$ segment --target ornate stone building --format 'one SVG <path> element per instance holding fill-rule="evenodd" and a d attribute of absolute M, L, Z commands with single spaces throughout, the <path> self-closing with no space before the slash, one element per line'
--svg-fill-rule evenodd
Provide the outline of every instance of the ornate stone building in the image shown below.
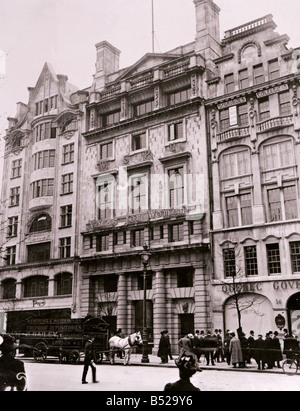
<path fill-rule="evenodd" d="M 77 303 L 78 263 L 76 259 L 79 254 L 79 243 L 78 218 L 79 208 L 78 174 L 80 167 L 82 110 L 81 99 L 86 100 L 86 93 L 77 91 L 65 75 L 56 75 L 50 65 L 46 63 L 42 71 L 35 87 L 29 87 L 29 104 L 18 103 L 16 118 L 10 118 L 5 141 L 4 167 L 2 192 L 0 294 L 1 330 L 6 326 L 7 331 L 15 331 L 27 316 L 48 312 L 57 317 L 64 316 L 71 317 L 71 310 L 76 313 Z"/>
<path fill-rule="evenodd" d="M 276 25 L 271 14 L 225 32 L 222 44 L 222 54 L 215 60 L 208 82 L 208 99 L 206 103 L 208 126 L 208 141 L 211 159 L 211 184 L 213 227 L 212 234 L 214 261 L 214 274 L 211 291 L 212 307 L 215 327 L 225 329 L 236 329 L 238 325 L 236 305 L 232 303 L 236 296 L 239 300 L 239 307 L 242 311 L 242 324 L 245 331 L 265 332 L 290 327 L 299 335 L 298 320 L 300 314 L 299 295 L 300 277 L 299 254 L 300 250 L 299 197 L 299 141 L 300 131 L 299 108 L 299 75 L 297 50 L 288 48 L 289 37 L 275 32 Z"/>

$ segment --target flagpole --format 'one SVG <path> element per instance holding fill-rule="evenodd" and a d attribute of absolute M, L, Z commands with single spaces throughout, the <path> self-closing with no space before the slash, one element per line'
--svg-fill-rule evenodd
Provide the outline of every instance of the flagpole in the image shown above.
<path fill-rule="evenodd" d="M 155 44 L 154 40 L 155 38 L 154 21 L 154 0 L 151 0 L 152 6 L 152 53 L 154 53 L 155 49 Z"/>

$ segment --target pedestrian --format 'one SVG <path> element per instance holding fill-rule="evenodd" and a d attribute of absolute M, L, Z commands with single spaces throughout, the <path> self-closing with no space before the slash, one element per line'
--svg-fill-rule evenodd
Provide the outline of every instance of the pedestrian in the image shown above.
<path fill-rule="evenodd" d="M 161 358 L 161 363 L 159 364 L 164 364 L 168 363 L 168 357 L 170 348 L 169 345 L 170 344 L 168 339 L 166 336 L 166 331 L 162 331 L 161 334 L 160 342 L 159 343 L 159 347 L 157 355 Z"/>
<path fill-rule="evenodd" d="M 218 344 L 217 337 L 211 334 L 211 331 L 208 331 L 206 336 L 204 340 L 204 347 L 206 360 L 206 364 L 207 366 L 210 365 L 210 360 L 212 366 L 215 366 L 214 357 L 215 352 L 217 348 L 217 342 Z"/>
<path fill-rule="evenodd" d="M 242 353 L 243 359 L 243 361 L 239 364 L 240 368 L 246 368 L 246 363 L 248 363 L 249 359 L 249 353 L 248 340 L 246 337 L 245 333 L 240 330 L 239 335 L 239 337 L 238 337 L 240 341 Z"/>
<path fill-rule="evenodd" d="M 189 333 L 178 341 L 179 351 L 179 355 L 178 359 L 180 360 L 181 357 L 188 356 L 192 356 L 197 363 L 198 359 L 193 347 L 194 346 L 193 342 L 193 338 L 194 338 L 193 334 Z"/>
<path fill-rule="evenodd" d="M 280 362 L 283 360 L 281 345 L 280 341 L 278 337 L 279 334 L 276 330 L 274 333 L 273 343 L 274 347 L 274 354 L 275 358 L 274 358 L 277 368 L 281 368 Z"/>
<path fill-rule="evenodd" d="M 93 343 L 94 345 L 95 338 L 88 335 L 87 340 L 87 341 L 85 345 L 85 353 L 84 364 L 84 368 L 82 376 L 82 384 L 89 384 L 86 380 L 87 375 L 89 367 L 91 367 L 92 373 L 92 377 L 93 383 L 97 383 L 100 382 L 96 380 L 96 368 L 94 364 L 95 357 Z"/>
<path fill-rule="evenodd" d="M 230 365 L 231 361 L 231 355 L 229 347 L 230 347 L 230 342 L 232 338 L 230 330 L 227 330 L 226 334 L 224 338 L 224 356 L 228 365 Z"/>
<path fill-rule="evenodd" d="M 264 342 L 263 337 L 260 333 L 255 341 L 254 350 L 254 358 L 257 363 L 258 367 L 258 370 L 264 370 L 265 366 L 265 340 Z"/>
<path fill-rule="evenodd" d="M 15 359 L 16 350 L 17 346 L 13 337 L 9 335 L 5 335 L 2 337 L 0 337 L 0 350 L 2 354 L 0 361 L 0 391 L 4 391 L 8 389 L 12 391 L 16 390 L 19 391 L 27 391 L 26 384 L 26 376 L 24 364 L 22 361 Z"/>
<path fill-rule="evenodd" d="M 200 360 L 200 352 L 201 344 L 200 331 L 196 329 L 193 341 L 194 345 L 193 347 L 199 363 Z"/>
<path fill-rule="evenodd" d="M 272 331 L 271 331 L 266 334 L 265 343 L 266 358 L 266 362 L 268 366 L 267 368 L 269 369 L 273 369 L 274 365 L 274 357 L 275 359 L 274 352 L 273 333 Z"/>
<path fill-rule="evenodd" d="M 229 348 L 231 356 L 231 361 L 233 365 L 234 369 L 235 367 L 236 369 L 237 365 L 243 365 L 243 358 L 240 340 L 239 339 L 234 332 L 231 334 L 232 338 L 230 342 L 230 346 Z"/>
<path fill-rule="evenodd" d="M 251 330 L 248 339 L 248 350 L 249 348 L 248 357 L 248 363 L 251 364 L 251 361 L 253 357 L 254 359 L 254 355 L 255 339 L 255 334 L 253 330 Z"/>
<path fill-rule="evenodd" d="M 169 392 L 180 391 L 178 392 L 200 391 L 200 389 L 196 387 L 190 382 L 190 378 L 198 371 L 201 371 L 197 368 L 197 364 L 193 356 L 185 356 L 178 358 L 175 362 L 179 370 L 180 380 L 174 383 L 169 383 L 165 386 L 164 391 Z"/>
<path fill-rule="evenodd" d="M 173 360 L 171 349 L 171 346 L 169 334 L 168 330 L 165 330 L 165 336 L 168 342 L 168 348 L 169 346 L 168 353 L 170 360 Z"/>
<path fill-rule="evenodd" d="M 222 360 L 222 338 L 221 333 L 220 335 L 221 330 L 216 329 L 213 335 L 213 338 L 216 338 L 217 342 L 217 344 L 214 356 L 214 360 L 218 360 L 217 361 L 219 364 Z"/>
<path fill-rule="evenodd" d="M 286 355 L 287 360 L 288 359 L 292 359 L 294 355 L 295 351 L 297 353 L 299 353 L 299 343 L 296 337 L 291 333 L 286 333 L 284 339 L 284 347 L 283 354 Z"/>

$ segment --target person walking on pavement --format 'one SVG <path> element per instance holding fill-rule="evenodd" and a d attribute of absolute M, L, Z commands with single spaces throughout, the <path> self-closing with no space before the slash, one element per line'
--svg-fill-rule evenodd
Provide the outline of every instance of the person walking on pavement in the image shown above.
<path fill-rule="evenodd" d="M 275 330 L 273 339 L 274 353 L 274 361 L 277 367 L 277 368 L 281 368 L 280 362 L 283 360 L 281 345 L 280 341 L 278 337 L 279 333 L 276 331 Z"/>
<path fill-rule="evenodd" d="M 95 357 L 93 343 L 94 345 L 95 338 L 93 337 L 88 336 L 87 343 L 86 341 L 85 348 L 84 368 L 82 376 L 82 384 L 89 384 L 86 380 L 87 375 L 89 367 L 91 367 L 92 373 L 92 377 L 93 383 L 97 383 L 100 382 L 96 380 L 96 368 L 94 364 Z"/>
<path fill-rule="evenodd" d="M 179 355 L 178 359 L 179 359 L 185 356 L 192 356 L 197 364 L 198 360 L 198 359 L 193 347 L 194 346 L 193 342 L 193 338 L 194 338 L 193 334 L 189 333 L 178 341 L 179 351 Z"/>
<path fill-rule="evenodd" d="M 234 332 L 231 334 L 232 338 L 230 344 L 229 350 L 231 355 L 231 361 L 233 365 L 234 369 L 235 367 L 236 369 L 237 365 L 242 366 L 243 364 L 243 358 L 240 340 L 239 339 Z"/>
<path fill-rule="evenodd" d="M 263 337 L 260 333 L 255 341 L 254 350 L 254 358 L 258 366 L 258 370 L 264 370 L 265 366 L 265 340 L 264 342 Z"/>
<path fill-rule="evenodd" d="M 216 352 L 218 342 L 216 337 L 211 334 L 211 331 L 208 331 L 206 336 L 204 339 L 204 345 L 206 361 L 207 364 L 205 365 L 210 365 L 210 360 L 213 367 L 214 366 L 215 366 L 214 358 L 215 350 Z"/>
<path fill-rule="evenodd" d="M 222 337 L 220 333 L 221 330 L 216 329 L 214 335 L 213 333 L 213 338 L 216 338 L 217 340 L 217 344 L 214 356 L 214 360 L 218 360 L 217 361 L 219 364 L 222 360 Z"/>
<path fill-rule="evenodd" d="M 224 354 L 227 364 L 230 365 L 231 361 L 231 355 L 229 347 L 230 347 L 230 342 L 232 338 L 231 334 L 232 333 L 228 330 L 224 338 Z"/>
<path fill-rule="evenodd" d="M 164 364 L 168 363 L 168 357 L 170 349 L 170 345 L 169 340 L 166 336 L 166 331 L 162 331 L 161 334 L 157 356 L 161 358 L 161 363 L 159 364 Z"/>
<path fill-rule="evenodd" d="M 248 363 L 251 364 L 252 357 L 253 359 L 254 357 L 255 338 L 255 334 L 254 331 L 250 331 L 250 336 L 248 338 L 248 347 L 249 351 L 248 356 Z"/>
<path fill-rule="evenodd" d="M 168 343 L 168 347 L 169 347 L 168 351 L 168 355 L 171 361 L 172 360 L 173 360 L 171 349 L 171 346 L 169 334 L 168 330 L 165 330 L 165 338 L 167 339 Z"/>
<path fill-rule="evenodd" d="M 266 342 L 265 346 L 266 352 L 266 361 L 268 365 L 268 369 L 273 369 L 274 365 L 274 361 L 275 357 L 274 352 L 274 345 L 273 338 L 274 336 L 272 331 L 270 331 L 270 332 L 266 334 L 266 338 L 265 342 Z"/>

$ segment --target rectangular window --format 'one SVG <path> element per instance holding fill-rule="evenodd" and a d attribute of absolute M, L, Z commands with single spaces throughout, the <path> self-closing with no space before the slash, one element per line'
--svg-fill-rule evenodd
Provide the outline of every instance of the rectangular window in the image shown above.
<path fill-rule="evenodd" d="M 97 252 L 101 252 L 108 251 L 109 249 L 109 234 L 101 234 L 96 237 L 96 250 Z"/>
<path fill-rule="evenodd" d="M 265 77 L 263 64 L 259 64 L 259 65 L 253 67 L 254 75 L 254 84 L 257 85 L 258 85 L 265 82 Z"/>
<path fill-rule="evenodd" d="M 16 263 L 16 246 L 11 246 L 13 247 L 7 247 L 6 252 L 6 265 L 15 265 Z"/>
<path fill-rule="evenodd" d="M 116 112 L 109 113 L 104 115 L 103 118 L 103 127 L 107 127 L 112 126 L 119 123 L 120 121 L 120 111 L 116 111 Z"/>
<path fill-rule="evenodd" d="M 270 118 L 270 106 L 269 97 L 267 97 L 258 100 L 259 110 L 259 114 L 261 122 Z"/>
<path fill-rule="evenodd" d="M 70 227 L 72 226 L 72 205 L 68 205 L 66 206 L 62 206 L 60 210 L 60 226 L 61 228 Z"/>
<path fill-rule="evenodd" d="M 187 88 L 189 89 L 185 89 L 168 94 L 168 105 L 171 106 L 189 101 L 191 96 L 191 88 Z"/>
<path fill-rule="evenodd" d="M 276 60 L 269 61 L 269 80 L 271 80 L 276 79 L 280 77 L 280 72 L 279 63 L 278 59 L 274 59 Z"/>
<path fill-rule="evenodd" d="M 145 275 L 141 274 L 137 276 L 137 280 L 138 284 L 137 286 L 140 291 L 144 289 L 144 276 Z M 152 283 L 152 275 L 150 274 L 148 274 L 146 278 L 146 290 L 151 290 L 153 286 Z"/>
<path fill-rule="evenodd" d="M 238 106 L 238 125 L 241 127 L 247 127 L 249 124 L 248 107 L 247 103 L 242 105 Z"/>
<path fill-rule="evenodd" d="M 50 110 L 58 109 L 57 108 L 57 101 L 58 97 L 57 95 L 55 96 L 50 97 Z"/>
<path fill-rule="evenodd" d="M 169 242 L 176 242 L 183 241 L 184 239 L 184 227 L 183 223 L 178 223 L 180 224 L 173 224 L 169 225 Z"/>
<path fill-rule="evenodd" d="M 251 193 L 246 193 L 241 195 L 240 196 L 240 201 L 242 225 L 244 226 L 248 225 L 252 225 L 253 221 L 252 204 L 252 197 Z"/>
<path fill-rule="evenodd" d="M 239 215 L 238 204 L 238 200 L 237 196 L 233 196 L 231 197 L 227 197 L 226 200 L 227 219 L 228 223 L 228 227 L 238 227 L 239 225 Z"/>
<path fill-rule="evenodd" d="M 22 160 L 23 159 L 17 159 L 19 160 L 14 160 L 12 163 L 12 178 L 16 178 L 21 176 Z"/>
<path fill-rule="evenodd" d="M 238 151 L 239 152 L 227 154 L 223 156 L 223 162 L 224 166 L 222 167 L 223 179 L 231 178 L 235 178 L 241 176 L 247 175 L 251 173 L 250 164 L 250 156 L 248 150 Z"/>
<path fill-rule="evenodd" d="M 132 136 L 132 151 L 136 151 L 144 149 L 147 147 L 147 137 L 146 133 L 140 133 L 142 134 L 137 134 Z"/>
<path fill-rule="evenodd" d="M 298 218 L 297 192 L 295 185 L 291 186 L 280 188 L 268 190 L 268 199 L 270 219 L 271 222 L 290 220 Z"/>
<path fill-rule="evenodd" d="M 271 189 L 273 190 L 268 190 L 268 202 L 269 206 L 270 220 L 271 222 L 282 221 L 283 216 L 282 209 L 281 198 L 281 194 L 280 189 Z"/>
<path fill-rule="evenodd" d="M 268 145 L 263 148 L 264 167 L 264 171 L 276 170 L 279 168 L 287 167 L 295 165 L 295 162 L 293 150 L 293 144 L 291 140 L 287 140 L 282 142 Z"/>
<path fill-rule="evenodd" d="M 97 195 L 98 195 L 97 201 L 98 211 L 98 219 L 101 220 L 107 220 L 112 218 L 113 212 L 113 183 L 111 182 L 105 182 L 104 184 L 97 186 L 98 191 Z"/>
<path fill-rule="evenodd" d="M 248 69 L 244 69 L 239 72 L 239 79 L 240 89 L 244 89 L 248 87 L 249 87 L 249 82 Z"/>
<path fill-rule="evenodd" d="M 32 262 L 47 261 L 50 259 L 50 252 L 51 244 L 50 242 L 48 243 L 43 243 L 35 245 L 31 245 L 27 247 L 28 253 L 28 262 Z"/>
<path fill-rule="evenodd" d="M 131 212 L 132 214 L 136 213 L 140 213 L 148 209 L 147 204 L 147 194 L 148 188 L 147 175 L 142 175 L 144 176 L 134 177 L 131 180 Z"/>
<path fill-rule="evenodd" d="M 18 206 L 20 202 L 20 187 L 10 188 L 10 201 L 9 205 L 12 206 Z"/>
<path fill-rule="evenodd" d="M 285 187 L 283 189 L 284 204 L 285 216 L 285 220 L 290 220 L 298 218 L 297 192 L 296 187 L 294 184 L 293 186 Z"/>
<path fill-rule="evenodd" d="M 267 252 L 269 275 L 276 274 L 281 274 L 281 270 L 280 253 L 279 244 L 268 244 L 267 247 Z"/>
<path fill-rule="evenodd" d="M 231 93 L 235 91 L 234 74 L 232 73 L 233 74 L 226 75 L 225 78 L 225 93 Z"/>
<path fill-rule="evenodd" d="M 118 275 L 111 274 L 109 275 L 104 275 L 103 278 L 103 290 L 105 293 L 116 292 L 118 291 Z"/>
<path fill-rule="evenodd" d="M 159 228 L 160 232 L 160 239 L 164 239 L 164 227 L 162 224 Z"/>
<path fill-rule="evenodd" d="M 74 143 L 72 143 L 63 146 L 63 164 L 66 164 L 74 162 Z"/>
<path fill-rule="evenodd" d="M 39 152 L 35 154 L 34 155 L 34 168 L 35 170 L 45 168 L 50 168 L 55 166 L 55 150 L 47 150 Z"/>
<path fill-rule="evenodd" d="M 290 93 L 288 90 L 287 92 L 281 93 L 279 95 L 280 114 L 280 116 L 290 116 L 292 113 L 291 98 Z"/>
<path fill-rule="evenodd" d="M 228 227 L 234 227 L 250 225 L 253 223 L 252 210 L 252 197 L 251 193 L 246 193 L 236 196 L 226 197 L 226 203 L 227 219 Z"/>
<path fill-rule="evenodd" d="M 194 275 L 193 270 L 183 269 L 181 269 L 177 271 L 177 287 L 180 288 L 190 288 L 194 286 Z"/>
<path fill-rule="evenodd" d="M 62 178 L 62 188 L 61 186 L 62 192 L 60 193 L 64 194 L 68 194 L 73 192 L 73 173 L 68 173 L 70 174 L 63 175 Z"/>
<path fill-rule="evenodd" d="M 8 229 L 7 236 L 10 237 L 17 236 L 18 228 L 18 216 L 13 216 L 15 217 L 9 217 L 8 220 Z"/>
<path fill-rule="evenodd" d="M 221 130 L 224 131 L 228 130 L 230 127 L 230 120 L 229 109 L 225 109 L 220 111 L 220 122 Z"/>
<path fill-rule="evenodd" d="M 137 230 L 133 230 L 131 234 L 132 236 L 132 246 L 135 247 L 140 247 L 144 246 L 144 229 L 139 229 Z"/>
<path fill-rule="evenodd" d="M 54 184 L 54 180 L 52 179 L 45 179 L 43 180 L 39 180 L 35 182 L 32 183 L 32 199 L 36 198 L 49 196 L 53 196 Z"/>
<path fill-rule="evenodd" d="M 224 270 L 224 274 L 225 278 L 235 277 L 236 275 L 236 266 L 235 249 L 228 248 L 223 250 L 223 256 Z"/>
<path fill-rule="evenodd" d="M 169 142 L 183 139 L 184 138 L 183 131 L 183 122 L 177 122 L 179 123 L 172 124 L 168 126 L 168 140 Z"/>
<path fill-rule="evenodd" d="M 295 273 L 300 273 L 300 243 L 299 241 L 297 242 L 291 242 L 290 245 L 290 249 L 292 265 L 292 272 Z"/>
<path fill-rule="evenodd" d="M 60 238 L 59 241 L 59 251 L 60 257 L 61 259 L 70 257 L 71 255 L 71 237 L 67 237 L 65 238 Z"/>
<path fill-rule="evenodd" d="M 249 246 L 244 248 L 245 258 L 245 262 L 246 276 L 254 276 L 258 275 L 258 271 L 257 254 L 257 250 L 256 246 Z"/>
<path fill-rule="evenodd" d="M 170 208 L 178 208 L 182 206 L 184 202 L 184 182 L 183 167 L 178 167 L 180 168 L 173 169 L 168 171 L 169 181 L 169 200 Z"/>
<path fill-rule="evenodd" d="M 140 116 L 153 112 L 154 102 L 153 100 L 150 101 L 145 102 L 135 105 L 134 108 L 134 112 L 135 116 Z"/>
<path fill-rule="evenodd" d="M 104 160 L 113 158 L 113 144 L 111 141 L 110 143 L 102 144 L 100 146 L 100 160 Z"/>

